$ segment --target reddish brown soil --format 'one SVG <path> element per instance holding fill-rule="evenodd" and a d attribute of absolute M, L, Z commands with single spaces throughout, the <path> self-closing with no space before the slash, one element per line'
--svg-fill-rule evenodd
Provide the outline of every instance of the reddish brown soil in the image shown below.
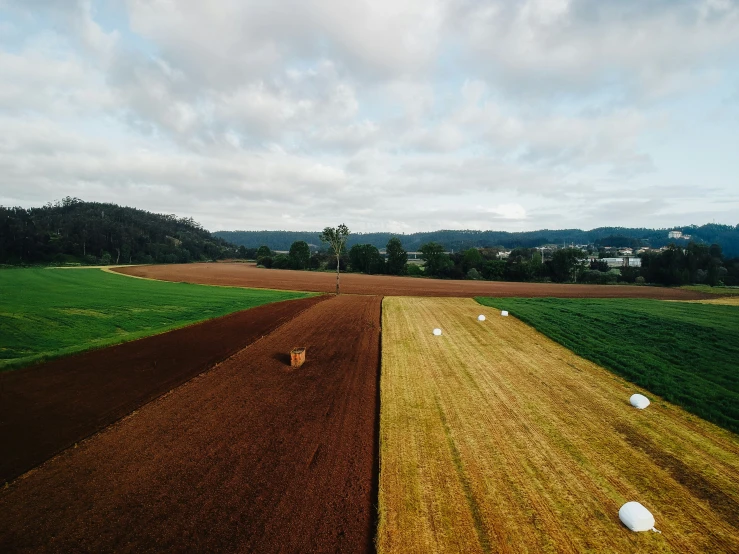
<path fill-rule="evenodd" d="M 371 549 L 373 530 L 372 479 L 376 450 L 375 435 L 381 298 L 345 295 L 317 304 L 257 343 L 74 448 L 69 449 L 0 492 L 0 551 L 111 552 L 197 551 L 206 552 L 361 552 Z M 298 371 L 289 368 L 289 350 L 295 346 L 307 346 L 307 361 Z"/>
<path fill-rule="evenodd" d="M 482 296 L 505 297 L 620 298 L 645 298 L 683 300 L 708 298 L 705 294 L 681 289 L 639 286 L 496 282 L 443 280 L 355 274 L 341 274 L 341 291 L 350 294 L 374 294 L 388 296 L 435 296 L 466 297 Z M 195 264 L 120 267 L 113 270 L 120 273 L 162 280 L 180 282 L 323 292 L 335 292 L 335 273 L 281 270 L 257 268 L 255 264 L 239 263 L 199 263 Z"/>
<path fill-rule="evenodd" d="M 247 346 L 326 297 L 313 297 L 305 299 L 269 304 L 143 339 L 52 361 L 45 364 L 0 374 L 0 483 L 4 483 L 43 462 L 55 454 L 103 428 L 151 400 L 179 385 Z"/>

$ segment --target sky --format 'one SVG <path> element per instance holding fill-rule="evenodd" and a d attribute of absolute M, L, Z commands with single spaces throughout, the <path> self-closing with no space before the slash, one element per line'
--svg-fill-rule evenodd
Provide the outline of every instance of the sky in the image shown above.
<path fill-rule="evenodd" d="M 315 230 L 345 222 L 353 232 L 411 232 L 441 229 L 525 230 L 613 226 L 658 228 L 707 223 L 739 224 L 739 0 L 402 0 L 119 0 L 0 0 L 0 205 L 32 207 L 69 196 L 194 218 L 210 230 Z"/>

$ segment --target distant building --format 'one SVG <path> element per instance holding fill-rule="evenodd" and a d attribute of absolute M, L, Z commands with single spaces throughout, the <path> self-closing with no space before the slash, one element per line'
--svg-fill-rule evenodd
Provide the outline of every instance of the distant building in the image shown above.
<path fill-rule="evenodd" d="M 625 257 L 616 257 L 602 258 L 598 261 L 606 262 L 609 267 L 617 268 L 624 267 L 641 267 L 641 258 L 624 256 Z"/>
<path fill-rule="evenodd" d="M 668 238 L 673 239 L 691 240 L 691 235 L 685 234 L 684 235 L 681 231 L 675 230 L 673 230 L 668 232 Z"/>

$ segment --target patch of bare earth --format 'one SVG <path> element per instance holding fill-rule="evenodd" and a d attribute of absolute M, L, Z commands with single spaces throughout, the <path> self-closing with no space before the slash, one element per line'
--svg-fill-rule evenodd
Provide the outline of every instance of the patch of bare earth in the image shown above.
<path fill-rule="evenodd" d="M 111 424 L 146 403 L 206 370 L 272 331 L 306 309 L 322 301 L 326 297 L 313 297 L 304 299 L 268 304 L 138 340 L 62 358 L 22 369 L 0 373 L 0 444 L 2 448 L 0 459 L 0 484 L 8 481 L 38 465 L 59 452 Z"/>
<path fill-rule="evenodd" d="M 372 481 L 375 452 L 376 402 L 381 298 L 344 295 L 318 303 L 255 344 L 79 445 L 66 451 L 0 492 L 0 551 L 111 552 L 197 551 L 208 552 L 360 552 L 372 549 L 373 526 Z M 289 367 L 289 350 L 295 346 L 307 346 L 307 363 L 295 371 Z"/>
<path fill-rule="evenodd" d="M 497 297 L 626 298 L 643 298 L 685 300 L 708 298 L 712 297 L 699 292 L 674 288 L 616 285 L 603 285 L 469 281 L 444 280 L 346 273 L 341 275 L 341 291 L 350 294 L 369 294 L 389 296 L 419 296 L 462 297 L 486 296 Z M 190 283 L 322 292 L 335 292 L 336 274 L 323 272 L 297 271 L 257 268 L 255 264 L 239 263 L 199 263 L 195 264 L 135 266 L 113 269 L 118 273 L 147 278 L 169 281 Z"/>

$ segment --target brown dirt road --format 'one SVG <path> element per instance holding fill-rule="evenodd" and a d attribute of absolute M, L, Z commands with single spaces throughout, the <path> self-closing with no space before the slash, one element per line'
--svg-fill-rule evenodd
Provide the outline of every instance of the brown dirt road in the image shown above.
<path fill-rule="evenodd" d="M 91 351 L 18 370 L 0 373 L 0 444 L 2 448 L 0 459 L 0 484 L 11 480 L 131 412 L 147 402 L 181 384 L 237 352 L 291 319 L 300 312 L 322 301 L 325 297 L 308 298 L 265 305 L 157 335 L 98 350 Z"/>
<path fill-rule="evenodd" d="M 209 551 L 214 552 L 363 552 L 371 549 L 373 532 L 372 479 L 376 452 L 377 392 L 381 298 L 345 295 L 316 304 L 268 336 L 74 448 L 69 449 L 0 491 L 0 551 L 99 552 Z M 298 371 L 288 368 L 290 347 L 307 346 L 307 362 Z"/>
<path fill-rule="evenodd" d="M 611 298 L 645 298 L 683 300 L 716 298 L 703 293 L 674 288 L 614 285 L 602 285 L 465 281 L 459 281 L 356 274 L 341 274 L 341 289 L 343 293 L 393 296 L 472 297 L 477 296 L 510 297 Z M 113 270 L 122 274 L 169 281 L 205 284 L 322 292 L 335 292 L 335 273 L 281 270 L 257 268 L 255 264 L 237 263 L 198 263 L 188 264 L 120 267 Z"/>

